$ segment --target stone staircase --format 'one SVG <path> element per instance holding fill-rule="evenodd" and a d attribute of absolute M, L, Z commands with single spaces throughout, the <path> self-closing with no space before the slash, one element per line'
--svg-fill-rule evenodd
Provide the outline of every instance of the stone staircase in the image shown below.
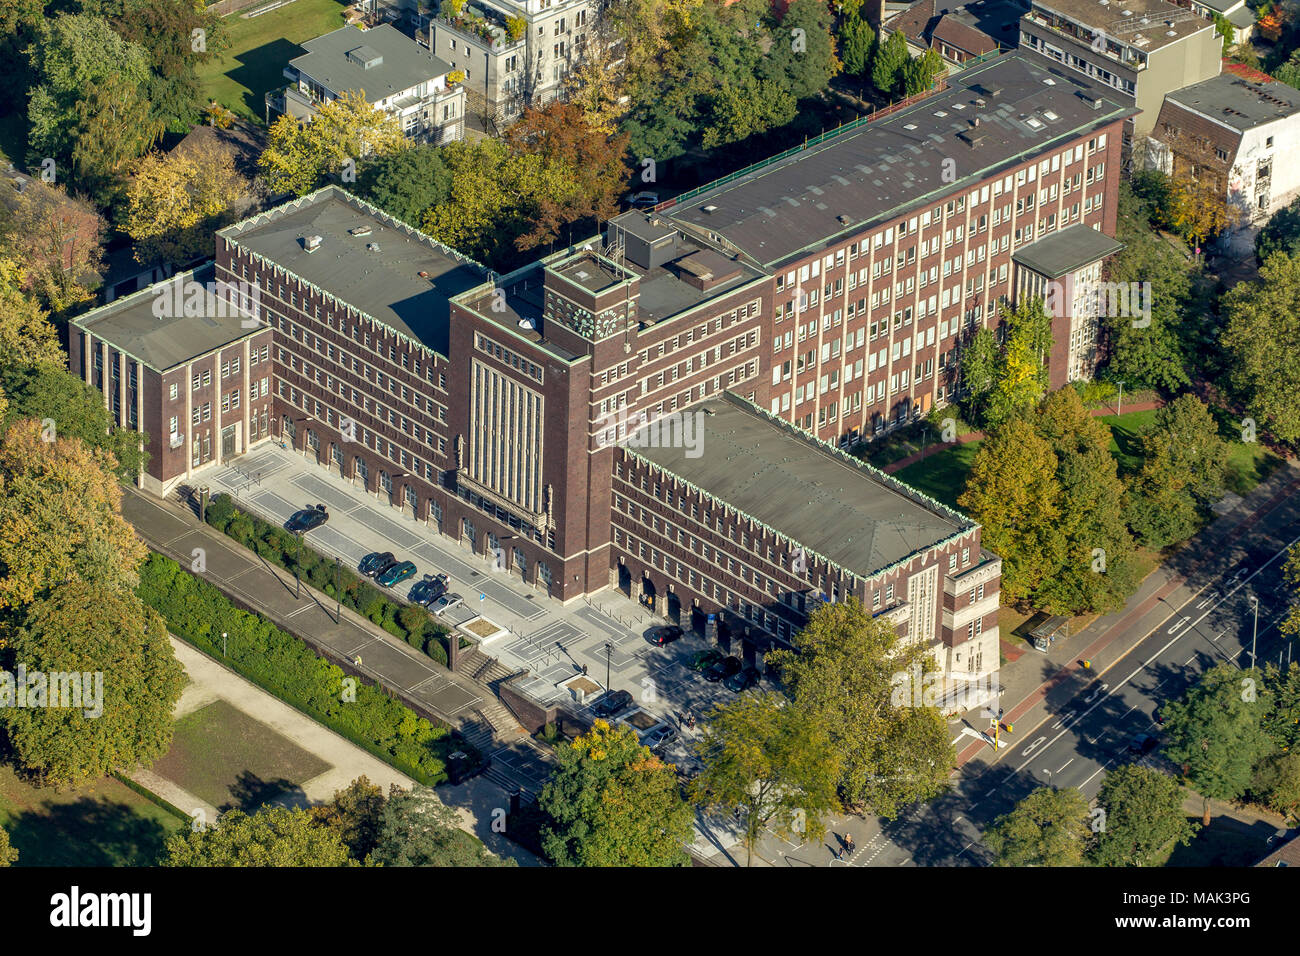
<path fill-rule="evenodd" d="M 477 648 L 473 648 L 461 655 L 458 663 L 458 672 L 463 674 L 478 682 L 491 686 L 504 679 L 513 676 L 514 672 L 494 658 L 488 656 Z"/>

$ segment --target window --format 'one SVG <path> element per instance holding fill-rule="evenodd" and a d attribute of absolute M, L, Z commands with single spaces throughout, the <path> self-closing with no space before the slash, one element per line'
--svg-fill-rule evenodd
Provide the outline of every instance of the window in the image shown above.
<path fill-rule="evenodd" d="M 169 400 L 174 401 L 178 398 L 178 385 L 175 383 L 171 383 L 169 387 Z"/>

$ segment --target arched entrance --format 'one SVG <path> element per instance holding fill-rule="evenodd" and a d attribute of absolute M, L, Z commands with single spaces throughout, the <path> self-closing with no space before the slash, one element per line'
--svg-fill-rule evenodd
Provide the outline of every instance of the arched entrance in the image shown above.
<path fill-rule="evenodd" d="M 363 490 L 368 491 L 368 466 L 365 460 L 359 456 L 354 456 L 353 475 L 354 480 L 359 480 Z"/>
<path fill-rule="evenodd" d="M 462 519 L 462 537 L 468 541 L 472 552 L 477 552 L 477 530 L 474 525 L 468 518 Z"/>
<path fill-rule="evenodd" d="M 648 573 L 643 573 L 641 581 L 641 589 L 638 598 L 639 603 L 653 613 L 656 609 L 656 588 Z"/>
<path fill-rule="evenodd" d="M 667 616 L 670 621 L 679 625 L 681 624 L 681 614 L 682 610 L 681 603 L 679 596 L 673 592 L 669 592 L 666 599 L 667 609 Z"/>
<path fill-rule="evenodd" d="M 514 569 L 526 584 L 528 581 L 528 566 L 526 556 L 519 547 L 512 547 L 512 558 Z"/>

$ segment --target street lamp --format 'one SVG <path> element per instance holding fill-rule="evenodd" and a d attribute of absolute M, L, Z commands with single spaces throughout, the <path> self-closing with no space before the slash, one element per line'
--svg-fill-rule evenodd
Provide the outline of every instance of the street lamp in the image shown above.
<path fill-rule="evenodd" d="M 334 578 L 334 587 L 336 595 L 336 624 L 340 623 L 341 607 L 341 595 L 338 581 L 341 564 L 341 559 L 336 555 L 335 561 Z"/>
<path fill-rule="evenodd" d="M 1254 611 L 1254 621 L 1252 637 L 1252 671 L 1256 666 L 1256 645 L 1258 625 L 1258 600 L 1256 595 L 1252 594 L 1251 599 Z"/>
<path fill-rule="evenodd" d="M 295 530 L 294 534 L 297 543 L 295 557 L 295 600 L 300 599 L 300 570 L 302 539 L 303 533 Z"/>
<path fill-rule="evenodd" d="M 1116 414 L 1118 416 L 1122 414 L 1122 390 L 1125 383 L 1122 381 L 1118 382 L 1119 389 L 1117 410 Z"/>
<path fill-rule="evenodd" d="M 607 672 L 606 691 L 610 691 L 611 669 L 611 659 L 613 644 L 607 641 L 604 645 L 607 657 Z"/>
<path fill-rule="evenodd" d="M 221 635 L 223 643 L 223 656 L 228 656 L 227 636 L 227 632 L 222 631 Z"/>

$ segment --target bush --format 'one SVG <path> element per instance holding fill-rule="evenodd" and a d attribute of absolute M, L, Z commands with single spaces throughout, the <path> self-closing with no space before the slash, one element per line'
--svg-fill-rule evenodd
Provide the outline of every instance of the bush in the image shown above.
<path fill-rule="evenodd" d="M 306 645 L 259 615 L 236 608 L 218 589 L 181 569 L 177 562 L 154 553 L 140 570 L 139 597 L 166 619 L 170 632 L 225 662 L 237 672 L 420 782 L 432 786 L 447 780 L 446 763 L 449 752 L 466 745 L 374 686 L 357 684 L 354 701 L 344 701 L 344 671 L 311 651 Z M 228 633 L 227 654 L 222 657 L 221 632 Z"/>
<path fill-rule="evenodd" d="M 254 524 L 248 516 L 242 513 L 236 513 L 226 526 L 225 533 L 245 547 L 249 546 L 255 532 Z"/>
<path fill-rule="evenodd" d="M 238 511 L 229 495 L 225 493 L 221 493 L 212 497 L 206 506 L 205 517 L 208 524 L 225 534 L 230 521 Z"/>

